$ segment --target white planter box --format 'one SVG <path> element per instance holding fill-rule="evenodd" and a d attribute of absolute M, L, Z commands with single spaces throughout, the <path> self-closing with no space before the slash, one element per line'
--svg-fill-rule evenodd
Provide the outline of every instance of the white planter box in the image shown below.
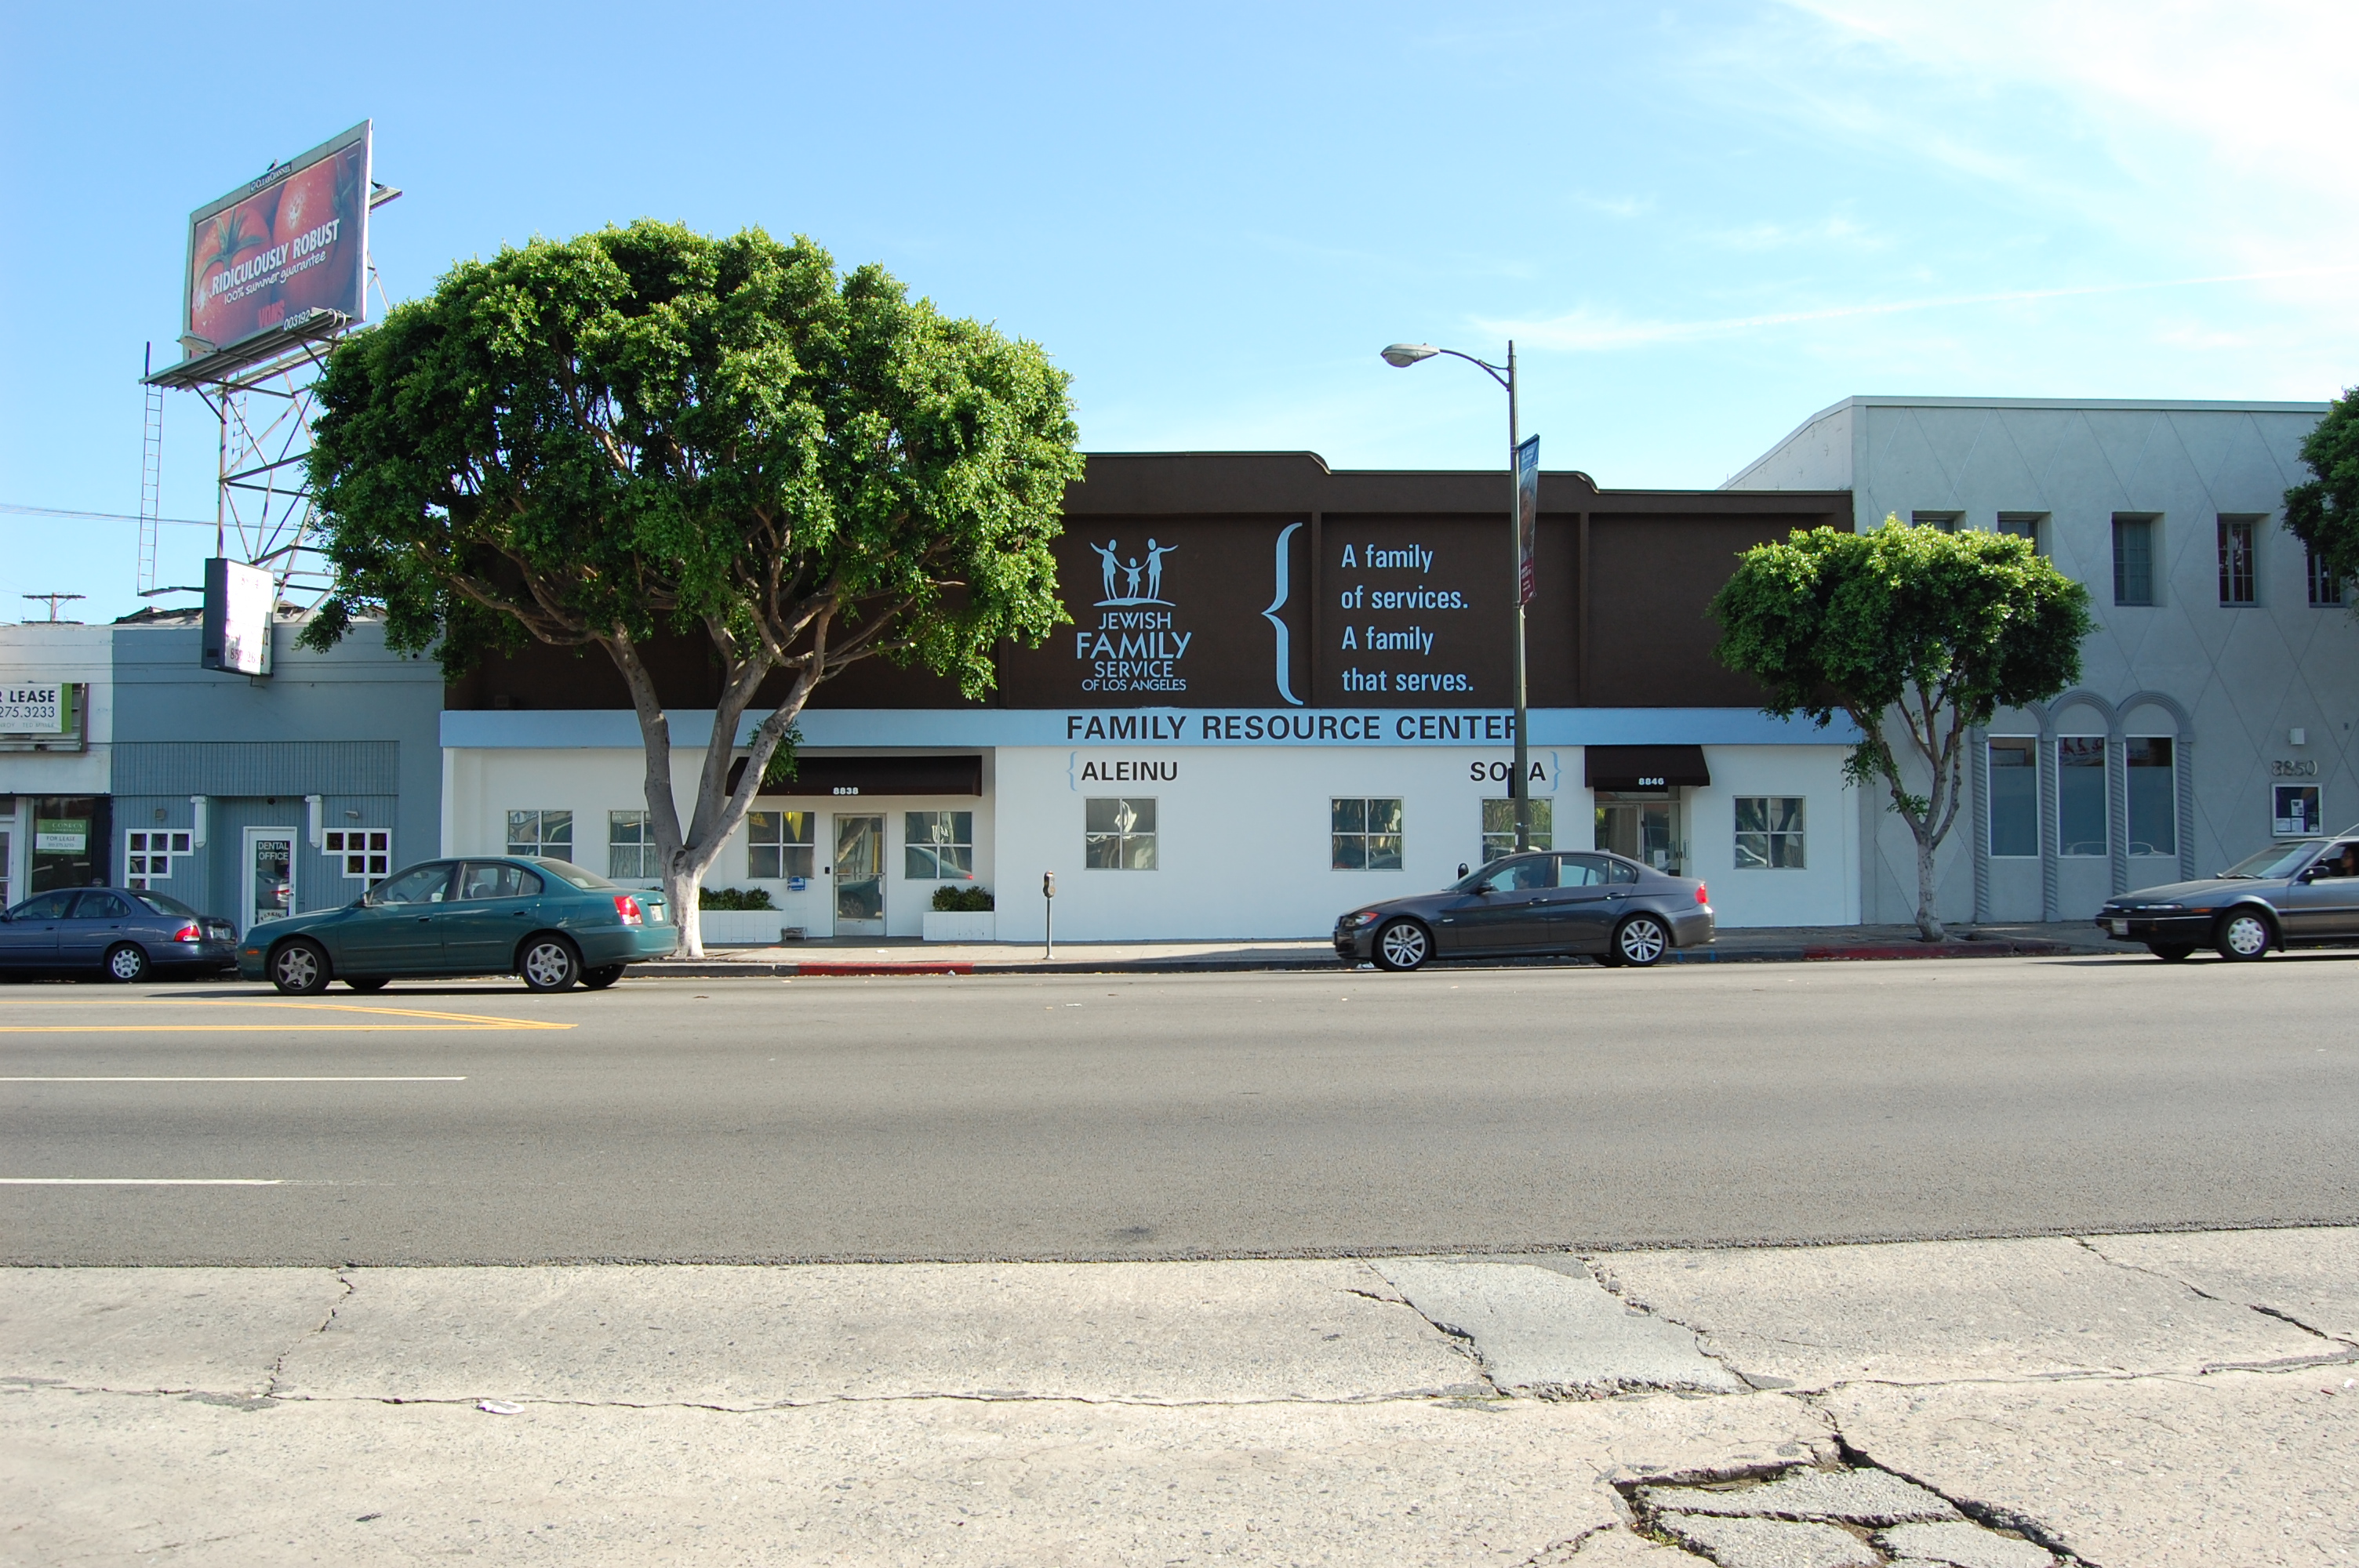
<path fill-rule="evenodd" d="M 928 942 L 987 943 L 995 941 L 995 914 L 989 912 L 948 912 L 928 911 L 923 914 L 922 936 Z"/>
<path fill-rule="evenodd" d="M 782 928 L 800 923 L 795 915 L 781 910 L 751 911 L 706 909 L 701 912 L 701 926 L 703 942 L 708 946 L 770 946 L 778 944 Z"/>

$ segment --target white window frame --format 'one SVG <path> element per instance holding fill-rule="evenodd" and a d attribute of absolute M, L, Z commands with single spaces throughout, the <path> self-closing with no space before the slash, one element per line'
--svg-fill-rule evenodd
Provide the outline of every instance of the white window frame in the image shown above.
<path fill-rule="evenodd" d="M 661 873 L 651 866 L 656 849 L 652 837 L 650 813 L 645 808 L 608 810 L 607 855 L 607 878 L 643 881 L 657 879 Z M 636 840 L 618 839 L 617 831 L 626 826 L 636 829 Z M 635 869 L 625 869 L 623 861 L 626 854 Z"/>
<path fill-rule="evenodd" d="M 1352 873 L 1365 871 L 1396 872 L 1405 870 L 1407 841 L 1405 797 L 1331 796 L 1329 816 L 1330 871 Z M 1372 841 L 1381 838 L 1399 839 L 1398 858 L 1395 864 L 1377 866 L 1370 865 Z M 1398 830 L 1379 832 L 1366 826 L 1373 818 L 1368 807 L 1380 804 L 1390 806 L 1397 810 Z M 1361 807 L 1362 828 L 1339 830 L 1334 827 L 1336 806 L 1347 802 L 1357 802 Z M 1359 840 L 1361 863 L 1357 866 L 1337 865 L 1337 847 L 1351 838 Z"/>
<path fill-rule="evenodd" d="M 169 881 L 174 860 L 193 853 L 192 829 L 125 829 L 123 886 L 145 892 L 154 881 Z M 5 884 L 5 868 L 0 868 L 0 884 Z"/>
<path fill-rule="evenodd" d="M 1732 797 L 1734 869 L 1740 871 L 1807 871 L 1807 796 L 1739 795 Z M 1762 828 L 1750 830 L 1742 826 L 1744 809 L 1748 802 L 1759 802 Z M 1782 819 L 1778 808 L 1785 803 L 1792 804 L 1794 827 L 1787 829 L 1775 825 Z M 1761 842 L 1751 862 L 1746 860 L 1746 841 L 1756 839 Z M 1780 841 L 1785 841 L 1792 859 L 1780 860 Z"/>
<path fill-rule="evenodd" d="M 1480 802 L 1478 817 L 1480 864 L 1485 864 L 1516 851 L 1513 797 L 1484 797 Z M 1553 849 L 1553 799 L 1548 796 L 1534 796 L 1530 797 L 1531 817 L 1530 849 L 1536 851 Z M 1495 828 L 1489 824 L 1495 818 L 1504 822 L 1504 828 Z"/>
<path fill-rule="evenodd" d="M 569 808 L 525 808 L 509 810 L 506 815 L 507 835 L 504 841 L 506 854 L 518 857 L 557 859 L 571 862 L 573 858 L 573 833 L 575 814 Z M 547 832 L 547 819 L 553 816 L 564 818 L 565 831 L 562 840 L 550 838 Z M 533 836 L 529 838 L 518 838 L 516 831 L 521 818 L 529 818 Z M 549 846 L 560 843 L 564 847 L 562 854 L 550 854 Z"/>
<path fill-rule="evenodd" d="M 747 815 L 747 860 L 749 880 L 808 883 L 816 873 L 815 857 L 817 813 L 807 810 L 754 810 Z M 800 818 L 802 833 L 799 838 L 788 836 L 796 818 Z M 775 868 L 765 870 L 765 855 L 775 857 Z"/>
<path fill-rule="evenodd" d="M 321 836 L 321 852 L 341 866 L 341 875 L 349 880 L 362 880 L 371 884 L 391 874 L 391 830 L 381 828 L 325 829 Z"/>
<path fill-rule="evenodd" d="M 904 860 L 904 880 L 915 881 L 973 881 L 973 812 L 951 810 L 929 811 L 905 811 Z M 961 816 L 966 818 L 965 839 L 916 837 L 921 819 L 948 820 L 952 827 Z M 912 869 L 927 860 L 932 862 L 931 871 Z M 962 855 L 965 863 L 962 868 L 956 863 Z"/>
<path fill-rule="evenodd" d="M 1114 871 L 1154 871 L 1159 868 L 1159 808 L 1157 797 L 1128 796 L 1085 797 L 1083 861 L 1085 870 Z M 1099 805 L 1112 805 L 1118 811 L 1146 806 L 1149 826 L 1145 831 L 1135 830 L 1137 818 L 1134 813 L 1130 828 L 1118 825 L 1113 833 L 1088 827 L 1090 807 Z M 1114 849 L 1112 865 L 1091 864 L 1090 854 L 1093 839 L 1102 844 L 1110 842 Z M 1131 846 L 1143 842 L 1147 849 L 1146 864 L 1132 864 Z"/>

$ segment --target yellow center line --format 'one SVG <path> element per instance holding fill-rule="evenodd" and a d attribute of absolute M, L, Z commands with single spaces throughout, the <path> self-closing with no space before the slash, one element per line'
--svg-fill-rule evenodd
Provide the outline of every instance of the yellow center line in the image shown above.
<path fill-rule="evenodd" d="M 429 1021 L 411 1023 L 324 1022 L 321 1023 L 269 1023 L 0 1024 L 0 1033 L 69 1033 L 298 1032 L 408 1032 L 571 1030 L 574 1023 L 427 1010 L 352 1004 L 229 999 L 169 999 L 202 1008 L 244 1007 L 353 1013 L 392 1019 Z M 35 999 L 26 1005 L 144 1006 L 142 1001 L 79 1000 L 71 999 Z M 0 1013 L 16 1003 L 0 1004 Z"/>

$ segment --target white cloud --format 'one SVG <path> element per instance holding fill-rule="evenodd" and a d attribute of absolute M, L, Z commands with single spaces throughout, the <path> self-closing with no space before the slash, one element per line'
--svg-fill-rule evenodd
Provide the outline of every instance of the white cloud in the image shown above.
<path fill-rule="evenodd" d="M 1534 347 L 1568 351 L 1604 351 L 1669 343 L 1736 338 L 1791 326 L 1899 314 L 2067 298 L 2245 284 L 2295 278 L 2348 277 L 2359 274 L 2359 265 L 1943 296 L 1689 320 L 1632 319 L 1614 312 L 1582 308 L 1557 317 L 1536 320 L 1483 320 L 1481 330 Z"/>

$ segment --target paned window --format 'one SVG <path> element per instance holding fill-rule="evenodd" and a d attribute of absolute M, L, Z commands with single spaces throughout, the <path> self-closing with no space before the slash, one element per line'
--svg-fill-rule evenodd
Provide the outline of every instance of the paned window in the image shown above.
<path fill-rule="evenodd" d="M 2174 744 L 2172 739 L 2131 737 L 2125 742 L 2129 852 L 2135 855 L 2173 855 L 2177 854 Z"/>
<path fill-rule="evenodd" d="M 905 813 L 905 878 L 914 881 L 972 881 L 973 872 L 973 814 L 966 811 L 913 811 Z"/>
<path fill-rule="evenodd" d="M 189 830 L 131 830 L 125 833 L 125 886 L 144 891 L 155 881 L 171 878 L 173 859 L 192 853 L 192 833 Z M 5 855 L 5 838 L 0 838 L 0 855 Z M 5 876 L 5 866 L 0 866 L 0 876 Z"/>
<path fill-rule="evenodd" d="M 814 873 L 815 814 L 806 811 L 756 811 L 748 815 L 748 875 L 751 880 L 810 879 Z"/>
<path fill-rule="evenodd" d="M 1398 798 L 1331 798 L 1331 868 L 1336 870 L 1397 871 L 1403 869 L 1403 804 Z"/>
<path fill-rule="evenodd" d="M 571 860 L 572 857 L 573 814 L 569 810 L 512 810 L 507 813 L 507 833 L 506 851 L 508 855 Z"/>
<path fill-rule="evenodd" d="M 2325 560 L 2313 547 L 2305 547 L 2305 569 L 2308 585 L 2308 600 L 2310 606 L 2340 608 L 2345 602 L 2343 580 L 2332 571 Z"/>
<path fill-rule="evenodd" d="M 1516 850 L 1514 802 L 1512 798 L 1484 798 L 1481 803 L 1481 863 L 1486 864 Z M 1536 850 L 1552 849 L 1552 799 L 1531 798 L 1529 848 Z"/>
<path fill-rule="evenodd" d="M 1915 511 L 1910 514 L 1913 525 L 1934 527 L 1944 533 L 1956 533 L 1963 521 L 1963 514 L 1954 511 Z"/>
<path fill-rule="evenodd" d="M 1088 869 L 1157 870 L 1157 804 L 1155 798 L 1086 798 L 1084 864 Z"/>
<path fill-rule="evenodd" d="M 2151 517 L 2115 516 L 2113 520 L 2114 564 L 2114 602 L 2118 606 L 2151 606 L 2155 604 L 2154 547 L 2155 520 Z"/>
<path fill-rule="evenodd" d="M 336 829 L 322 832 L 322 853 L 341 864 L 342 876 L 353 879 L 372 880 L 390 874 L 390 830 L 381 829 Z"/>
<path fill-rule="evenodd" d="M 653 879 L 660 874 L 648 815 L 645 810 L 609 811 L 609 878 Z"/>
<path fill-rule="evenodd" d="M 2027 539 L 2030 542 L 2035 553 L 2044 556 L 2047 552 L 2045 523 L 2048 514 L 2034 513 L 1999 513 L 1996 518 L 1996 531 L 2001 535 Z"/>
<path fill-rule="evenodd" d="M 2062 737 L 2057 741 L 2058 783 L 2058 853 L 2070 857 L 2101 857 L 2107 854 L 2108 820 L 2105 755 L 2106 742 L 2103 737 Z"/>
<path fill-rule="evenodd" d="M 2037 738 L 2030 737 L 1993 737 L 1988 742 L 1988 853 L 1994 857 L 2036 857 L 2039 854 Z"/>
<path fill-rule="evenodd" d="M 2224 606 L 2257 603 L 2255 563 L 2256 519 L 2221 516 L 2217 522 L 2217 533 L 2220 602 Z"/>
<path fill-rule="evenodd" d="M 1805 797 L 1763 796 L 1739 796 L 1734 798 L 1734 862 L 1737 869 L 1805 869 Z"/>

